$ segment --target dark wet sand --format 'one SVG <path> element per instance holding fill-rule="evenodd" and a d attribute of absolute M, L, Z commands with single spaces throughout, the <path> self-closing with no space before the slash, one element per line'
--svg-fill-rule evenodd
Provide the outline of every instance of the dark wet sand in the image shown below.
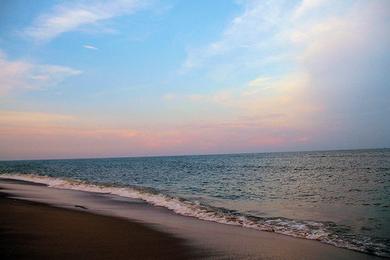
<path fill-rule="evenodd" d="M 0 259 L 133 259 L 188 259 L 195 258 L 200 256 L 195 249 L 186 244 L 183 240 L 153 229 L 146 225 L 118 218 L 96 215 L 91 213 L 52 207 L 44 204 L 7 198 L 4 193 L 0 193 Z"/>

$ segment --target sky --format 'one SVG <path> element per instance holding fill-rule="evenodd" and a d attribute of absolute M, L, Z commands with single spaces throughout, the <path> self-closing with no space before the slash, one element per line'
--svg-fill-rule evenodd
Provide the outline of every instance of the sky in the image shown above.
<path fill-rule="evenodd" d="M 390 148 L 390 0 L 276 0 L 270 1 L 230 0 L 175 0 L 49 1 L 5 0 L 0 2 L 0 160 L 172 155 L 318 150 L 339 149 Z"/>

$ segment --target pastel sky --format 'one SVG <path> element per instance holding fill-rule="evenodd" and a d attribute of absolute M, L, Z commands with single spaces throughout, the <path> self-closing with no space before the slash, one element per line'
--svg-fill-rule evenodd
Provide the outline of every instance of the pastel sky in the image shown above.
<path fill-rule="evenodd" d="M 390 0 L 278 0 L 268 1 L 188 0 L 170 0 L 52 1 L 2 0 L 0 4 L 0 159 L 66 158 L 257 152 L 390 147 Z"/>

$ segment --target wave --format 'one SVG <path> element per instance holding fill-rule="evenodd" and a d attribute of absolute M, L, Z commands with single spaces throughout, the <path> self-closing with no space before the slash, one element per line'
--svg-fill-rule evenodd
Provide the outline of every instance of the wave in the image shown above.
<path fill-rule="evenodd" d="M 371 254 L 382 256 L 390 257 L 390 249 L 389 241 L 385 241 L 366 237 L 358 237 L 349 233 L 339 232 L 343 229 L 349 229 L 346 227 L 342 227 L 332 222 L 323 222 L 304 220 L 296 220 L 280 217 L 265 218 L 249 215 L 237 213 L 227 209 L 212 207 L 208 205 L 203 205 L 197 201 L 192 201 L 168 195 L 151 188 L 120 186 L 93 183 L 75 179 L 70 179 L 28 174 L 1 174 L 0 178 L 4 178 L 27 181 L 37 183 L 45 184 L 52 188 L 75 190 L 98 193 L 103 193 L 115 195 L 123 197 L 142 200 L 152 205 L 164 207 L 180 215 L 194 217 L 203 220 L 232 225 L 263 231 L 273 232 L 290 236 L 318 241 L 340 247 Z"/>

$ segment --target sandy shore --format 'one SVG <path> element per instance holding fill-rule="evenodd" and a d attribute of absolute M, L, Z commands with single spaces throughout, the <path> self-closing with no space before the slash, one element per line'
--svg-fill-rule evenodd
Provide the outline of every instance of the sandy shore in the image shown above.
<path fill-rule="evenodd" d="M 15 258 L 41 258 L 112 259 L 182 259 L 197 258 L 248 259 L 381 259 L 381 258 L 304 239 L 298 239 L 274 233 L 264 232 L 228 225 L 216 223 L 178 215 L 164 208 L 152 206 L 141 201 L 129 199 L 108 194 L 99 194 L 88 192 L 57 189 L 22 181 L 0 179 L 0 188 L 3 195 L 0 200 L 0 259 Z"/>
<path fill-rule="evenodd" d="M 83 212 L 53 207 L 39 203 L 6 198 L 4 193 L 0 193 L 0 259 L 104 259 L 190 259 L 199 256 L 199 251 L 185 244 L 183 240 L 162 232 L 157 231 L 145 225 L 126 220 Z"/>

